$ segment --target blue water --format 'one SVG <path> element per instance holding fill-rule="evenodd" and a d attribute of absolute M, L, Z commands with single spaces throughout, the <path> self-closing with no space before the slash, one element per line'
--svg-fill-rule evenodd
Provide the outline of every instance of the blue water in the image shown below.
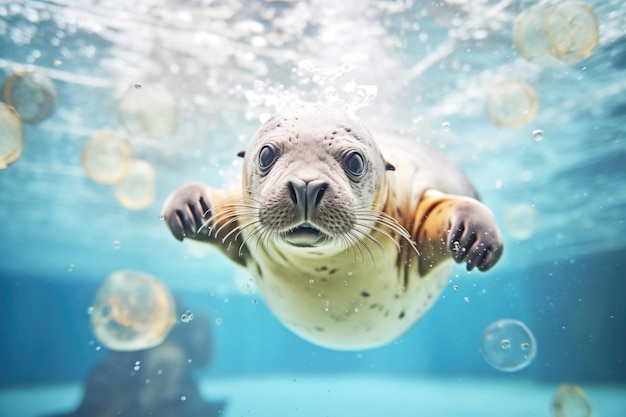
<path fill-rule="evenodd" d="M 518 13 L 536 2 L 522 1 L 431 2 L 355 1 L 268 2 L 256 1 L 110 1 L 0 2 L 0 83 L 16 69 L 33 69 L 51 77 L 58 91 L 58 103 L 53 116 L 39 124 L 24 124 L 26 143 L 22 157 L 0 176 L 0 415 L 29 416 L 68 412 L 78 406 L 88 374 L 111 354 L 90 331 L 88 309 L 99 284 L 116 269 L 136 269 L 156 275 L 176 295 L 178 311 L 209 316 L 212 356 L 192 371 L 204 399 L 228 402 L 223 415 L 325 416 L 424 415 L 436 416 L 549 415 L 551 398 L 558 384 L 577 384 L 585 390 L 598 416 L 626 416 L 626 269 L 624 260 L 626 224 L 626 4 L 622 1 L 591 1 L 600 24 L 600 43 L 591 57 L 576 63 L 541 66 L 524 60 L 511 41 L 512 21 Z M 360 352 L 335 352 L 312 345 L 291 334 L 269 312 L 245 273 L 214 250 L 198 255 L 198 248 L 174 241 L 158 217 L 167 194 L 183 183 L 197 179 L 218 187 L 237 185 L 241 166 L 237 157 L 264 117 L 295 97 L 307 101 L 332 101 L 358 108 L 357 114 L 373 129 L 419 137 L 454 161 L 466 172 L 504 230 L 506 252 L 497 267 L 485 274 L 456 268 L 440 301 L 411 331 L 389 346 Z M 178 102 L 179 126 L 171 138 L 157 140 L 135 135 L 128 137 L 136 156 L 152 163 L 158 175 L 155 201 L 144 210 L 131 211 L 119 205 L 110 186 L 95 184 L 81 166 L 82 145 L 99 129 L 125 132 L 117 112 L 118 99 L 136 82 L 145 90 L 157 83 L 166 87 Z M 496 370 L 483 359 L 480 349 L 483 328 L 502 317 L 520 319 L 535 333 L 538 355 L 528 367 L 512 374 Z M 484 115 L 484 98 L 494 82 L 521 78 L 533 86 L 539 98 L 538 112 L 529 124 L 517 129 L 494 127 Z M 507 209 L 519 203 L 534 205 L 539 215 L 536 233 L 519 241 L 504 228 Z M 543 131 L 543 141 L 533 140 L 533 130 Z"/>

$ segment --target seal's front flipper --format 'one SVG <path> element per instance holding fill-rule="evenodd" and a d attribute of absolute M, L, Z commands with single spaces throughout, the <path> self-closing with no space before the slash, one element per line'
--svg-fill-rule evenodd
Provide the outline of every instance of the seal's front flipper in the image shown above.
<path fill-rule="evenodd" d="M 452 257 L 457 263 L 466 262 L 468 271 L 476 267 L 482 271 L 486 271 L 496 264 L 503 252 L 503 242 L 500 232 L 491 212 L 484 204 L 472 198 L 444 194 L 437 191 L 430 190 L 425 192 L 420 201 L 415 218 L 415 229 L 411 231 L 420 253 L 419 272 L 423 276 L 443 260 Z"/>
<path fill-rule="evenodd" d="M 477 201 L 472 203 L 460 204 L 450 212 L 450 226 L 447 241 L 448 248 L 454 260 L 459 263 L 466 262 L 467 270 L 471 270 L 475 267 L 482 271 L 486 271 L 496 264 L 502 254 L 503 248 L 502 237 L 490 211 L 487 207 Z"/>
<path fill-rule="evenodd" d="M 241 234 L 237 232 L 240 226 L 237 207 L 241 207 L 241 192 L 232 190 L 216 190 L 203 183 L 193 182 L 182 186 L 175 190 L 168 198 L 164 204 L 162 211 L 162 218 L 175 238 L 181 241 L 186 238 L 214 244 L 232 260 L 240 265 L 244 265 L 247 252 L 241 241 Z"/>
<path fill-rule="evenodd" d="M 202 227 L 211 217 L 211 188 L 204 184 L 200 183 L 189 183 L 177 189 L 169 196 L 164 205 L 162 211 L 162 218 L 175 238 L 181 241 L 186 237 L 191 239 L 208 241 L 208 230 Z"/>

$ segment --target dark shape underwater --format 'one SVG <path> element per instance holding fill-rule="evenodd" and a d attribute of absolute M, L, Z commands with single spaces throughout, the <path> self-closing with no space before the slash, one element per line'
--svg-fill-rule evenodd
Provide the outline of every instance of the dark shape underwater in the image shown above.
<path fill-rule="evenodd" d="M 176 325 L 163 343 L 155 348 L 131 352 L 110 351 L 101 362 L 96 365 L 87 378 L 82 400 L 76 411 L 66 414 L 57 414 L 46 417 L 111 417 L 116 416 L 149 417 L 209 417 L 222 415 L 226 406 L 225 402 L 205 402 L 200 395 L 196 382 L 192 375 L 193 370 L 207 364 L 212 356 L 208 316 L 196 315 L 193 321 Z"/>

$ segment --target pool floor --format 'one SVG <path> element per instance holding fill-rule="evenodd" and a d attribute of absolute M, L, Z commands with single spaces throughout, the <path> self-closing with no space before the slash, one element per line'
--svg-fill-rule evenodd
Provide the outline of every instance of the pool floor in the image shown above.
<path fill-rule="evenodd" d="M 540 385 L 527 382 L 511 382 L 499 380 L 471 380 L 423 379 L 345 375 L 330 376 L 295 376 L 270 375 L 266 377 L 203 379 L 199 382 L 200 393 L 209 402 L 225 401 L 227 405 L 221 416 L 230 417 L 249 416 L 272 417 L 349 417 L 353 416 L 364 417 L 413 417 L 417 416 L 440 417 L 505 417 L 552 416 L 550 406 L 556 385 Z M 73 411 L 80 401 L 82 394 L 82 386 L 78 384 L 0 390 L 0 415 L 14 417 L 33 417 Z M 594 409 L 594 417 L 622 417 L 626 415 L 626 386 L 592 386 L 584 388 Z"/>

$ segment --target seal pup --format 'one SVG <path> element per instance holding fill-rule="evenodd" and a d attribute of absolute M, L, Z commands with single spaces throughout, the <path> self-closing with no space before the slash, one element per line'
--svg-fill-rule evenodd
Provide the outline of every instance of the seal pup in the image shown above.
<path fill-rule="evenodd" d="M 329 348 L 344 350 L 373 348 L 393 341 L 409 329 L 435 302 L 448 280 L 453 261 L 466 263 L 468 269 L 488 270 L 497 262 L 503 251 L 501 234 L 490 210 L 478 200 L 474 188 L 456 167 L 424 146 L 401 139 L 376 141 L 368 129 L 357 119 L 338 109 L 326 106 L 302 104 L 278 113 L 261 126 L 246 150 L 238 155 L 244 158 L 241 188 L 225 190 L 194 182 L 176 189 L 164 203 L 162 218 L 176 239 L 189 238 L 214 244 L 234 262 L 248 268 L 254 276 L 261 296 L 275 316 L 294 333 L 311 342 Z"/>

